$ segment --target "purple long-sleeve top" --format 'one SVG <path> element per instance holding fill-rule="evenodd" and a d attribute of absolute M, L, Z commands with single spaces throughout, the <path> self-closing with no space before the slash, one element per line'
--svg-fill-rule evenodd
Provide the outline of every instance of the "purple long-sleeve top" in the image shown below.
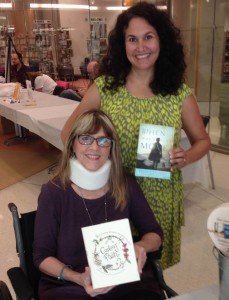
<path fill-rule="evenodd" d="M 82 272 L 87 264 L 88 266 L 81 229 L 83 227 L 92 225 L 82 199 L 70 186 L 65 189 L 49 181 L 47 184 L 43 185 L 38 202 L 38 207 L 35 224 L 34 253 L 34 264 L 38 267 L 43 260 L 49 256 L 53 256 L 57 258 L 65 264 L 70 265 L 77 271 Z M 163 239 L 162 231 L 160 226 L 157 222 L 152 211 L 149 206 L 139 186 L 133 177 L 129 177 L 127 205 L 123 210 L 115 209 L 115 203 L 109 192 L 101 198 L 90 200 L 84 199 L 93 223 L 93 225 L 105 222 L 105 196 L 107 205 L 106 210 L 108 221 L 112 221 L 125 218 L 128 218 L 138 230 L 140 236 L 150 232 L 157 233 Z"/>

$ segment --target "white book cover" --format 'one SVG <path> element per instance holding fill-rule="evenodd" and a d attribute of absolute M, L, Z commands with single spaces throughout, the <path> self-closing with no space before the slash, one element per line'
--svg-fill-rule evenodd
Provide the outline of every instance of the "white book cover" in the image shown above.
<path fill-rule="evenodd" d="M 91 226 L 85 227 L 82 228 L 82 232 L 89 265 L 91 271 L 92 285 L 94 289 L 126 283 L 140 280 L 131 232 L 129 221 L 128 219 L 120 219 L 122 220 L 113 221 Z"/>

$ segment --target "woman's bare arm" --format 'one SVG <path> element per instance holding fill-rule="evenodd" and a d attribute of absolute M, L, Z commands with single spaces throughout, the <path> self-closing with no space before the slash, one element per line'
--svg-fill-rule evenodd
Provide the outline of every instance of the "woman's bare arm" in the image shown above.
<path fill-rule="evenodd" d="M 73 112 L 68 119 L 65 124 L 62 130 L 61 135 L 62 142 L 65 143 L 67 139 L 75 120 L 78 116 L 87 111 L 91 109 L 98 109 L 100 108 L 100 104 L 101 98 L 98 89 L 94 83 L 93 85 L 91 85 L 86 93 L 80 103 Z"/>
<path fill-rule="evenodd" d="M 142 273 L 142 270 L 145 264 L 147 258 L 147 254 L 148 252 L 152 252 L 160 249 L 162 242 L 160 237 L 158 234 L 151 232 L 153 233 L 148 233 L 143 236 L 142 239 L 134 244 L 136 257 L 137 259 L 138 269 L 139 273 Z"/>
<path fill-rule="evenodd" d="M 191 144 L 191 149 L 185 150 L 179 147 L 170 152 L 170 161 L 174 168 L 181 168 L 200 159 L 202 157 L 209 151 L 211 143 L 208 135 L 204 126 L 195 97 L 192 95 L 187 97 L 183 104 L 182 109 L 182 118 L 183 128 Z"/>
<path fill-rule="evenodd" d="M 55 278 L 59 278 L 61 280 L 70 281 L 80 285 L 84 287 L 85 291 L 92 297 L 94 297 L 100 294 L 105 294 L 113 288 L 113 286 L 102 288 L 97 289 L 93 289 L 91 281 L 90 269 L 87 267 L 85 268 L 85 272 L 80 273 L 76 271 L 72 270 L 70 266 L 66 266 L 56 258 L 54 257 L 46 257 L 41 263 L 39 267 L 40 271 L 46 274 Z M 61 274 L 61 279 L 60 277 Z"/>

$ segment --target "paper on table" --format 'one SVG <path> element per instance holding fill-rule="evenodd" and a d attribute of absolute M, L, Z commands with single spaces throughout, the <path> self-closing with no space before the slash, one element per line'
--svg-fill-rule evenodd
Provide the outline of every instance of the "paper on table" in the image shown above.
<path fill-rule="evenodd" d="M 141 280 L 138 272 L 136 259 L 130 227 L 128 219 L 119 220 L 86 227 L 82 228 L 83 237 L 87 255 L 88 261 L 91 271 L 91 275 L 93 288 L 99 288 L 121 284 Z"/>

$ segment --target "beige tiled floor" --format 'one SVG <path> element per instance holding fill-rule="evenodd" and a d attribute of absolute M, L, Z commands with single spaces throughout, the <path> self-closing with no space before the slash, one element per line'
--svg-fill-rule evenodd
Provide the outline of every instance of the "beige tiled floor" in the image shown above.
<path fill-rule="evenodd" d="M 212 151 L 211 155 L 215 180 L 216 190 L 205 189 L 198 184 L 190 185 L 185 185 L 185 208 L 186 224 L 182 231 L 182 254 L 180 263 L 164 271 L 165 278 L 168 284 L 180 294 L 184 293 L 212 285 L 218 283 L 218 268 L 217 261 L 212 252 L 213 245 L 208 234 L 206 225 L 207 219 L 210 213 L 215 207 L 223 202 L 229 201 L 229 156 L 213 152 Z M 47 170 L 45 170 L 25 180 L 0 191 L 0 280 L 4 280 L 8 284 L 11 289 L 6 273 L 7 269 L 18 264 L 18 259 L 15 253 L 15 241 L 13 233 L 12 221 L 10 213 L 8 209 L 8 203 L 13 202 L 18 206 L 20 212 L 24 212 L 36 209 L 37 198 L 40 190 L 41 184 L 47 181 L 49 177 Z"/>

